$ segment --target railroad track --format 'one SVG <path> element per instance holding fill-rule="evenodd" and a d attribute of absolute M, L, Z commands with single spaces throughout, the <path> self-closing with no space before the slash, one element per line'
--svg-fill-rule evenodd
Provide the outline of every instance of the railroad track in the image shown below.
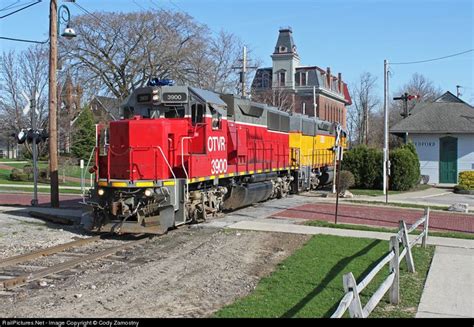
<path fill-rule="evenodd" d="M 93 253 L 80 254 L 76 252 L 66 252 L 66 250 L 83 246 L 105 239 L 103 235 L 78 240 L 55 246 L 0 260 L 0 289 L 9 290 L 29 283 L 73 268 L 82 263 L 95 260 L 113 255 L 118 252 L 145 242 L 149 240 L 149 236 L 142 235 L 121 245 L 113 245 L 105 249 L 97 251 Z M 45 267 L 41 266 L 22 266 L 28 268 L 34 268 L 34 271 L 28 272 L 22 272 L 18 273 L 6 271 L 2 272 L 5 268 L 14 269 L 23 268 L 16 265 L 35 260 L 47 256 L 55 255 L 60 254 L 64 256 L 71 256 L 76 258 Z"/>

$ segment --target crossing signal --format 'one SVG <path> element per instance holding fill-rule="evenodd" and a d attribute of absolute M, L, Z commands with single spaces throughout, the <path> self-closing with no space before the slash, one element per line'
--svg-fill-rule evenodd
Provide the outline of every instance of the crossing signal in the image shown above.
<path fill-rule="evenodd" d="M 34 141 L 36 145 L 37 144 L 43 142 L 44 142 L 48 139 L 49 135 L 47 131 L 47 130 L 44 129 L 34 130 L 30 128 L 28 129 L 23 129 L 18 132 L 18 134 L 12 134 L 12 136 L 16 137 L 18 144 L 22 144 L 26 142 L 30 144 Z"/>

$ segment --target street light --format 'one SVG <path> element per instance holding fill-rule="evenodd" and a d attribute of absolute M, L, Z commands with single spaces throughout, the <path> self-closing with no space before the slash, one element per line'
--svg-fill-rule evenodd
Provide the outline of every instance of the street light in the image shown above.
<path fill-rule="evenodd" d="M 77 35 L 69 25 L 70 17 L 69 9 L 65 5 L 61 5 L 58 10 L 57 4 L 57 0 L 50 0 L 50 24 L 49 28 L 50 44 L 49 69 L 49 135 L 50 141 L 49 145 L 50 161 L 51 199 L 51 206 L 56 208 L 59 207 L 58 163 L 57 134 L 57 81 L 56 77 L 57 65 L 57 38 L 61 24 L 65 22 L 66 26 L 64 32 L 60 35 L 70 39 Z"/>
<path fill-rule="evenodd" d="M 61 35 L 61 36 L 66 38 L 70 40 L 71 39 L 77 36 L 74 30 L 70 27 L 69 22 L 70 24 L 70 12 L 67 6 L 65 5 L 61 5 L 58 10 L 58 35 L 60 28 L 61 22 L 66 24 L 66 27 L 64 31 Z"/>

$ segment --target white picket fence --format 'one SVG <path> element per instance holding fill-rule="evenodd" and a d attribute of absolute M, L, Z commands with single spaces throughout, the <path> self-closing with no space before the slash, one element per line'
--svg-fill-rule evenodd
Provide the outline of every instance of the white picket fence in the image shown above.
<path fill-rule="evenodd" d="M 367 318 L 383 297 L 388 290 L 389 292 L 390 303 L 395 305 L 399 303 L 400 299 L 399 292 L 399 265 L 405 256 L 409 272 L 416 272 L 411 249 L 422 237 L 422 246 L 426 247 L 428 235 L 429 213 L 429 207 L 425 209 L 425 215 L 408 228 L 403 220 L 399 221 L 399 232 L 390 238 L 389 252 L 367 275 L 358 285 L 351 271 L 343 276 L 343 286 L 346 293 L 340 302 L 338 307 L 330 318 L 341 318 L 348 308 L 350 318 Z M 389 264 L 389 274 L 363 308 L 359 295 L 372 280 L 376 275 L 388 262 Z M 416 228 L 423 223 L 424 231 L 411 242 L 409 241 L 408 234 L 416 229 Z M 399 244 L 402 243 L 404 248 L 399 254 Z"/>

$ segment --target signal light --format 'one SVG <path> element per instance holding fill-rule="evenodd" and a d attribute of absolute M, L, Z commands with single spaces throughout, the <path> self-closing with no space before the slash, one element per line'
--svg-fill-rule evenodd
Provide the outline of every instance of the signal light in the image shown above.
<path fill-rule="evenodd" d="M 26 141 L 27 137 L 27 131 L 26 131 L 23 129 L 18 133 L 17 138 L 18 144 L 22 144 Z"/>
<path fill-rule="evenodd" d="M 44 142 L 48 139 L 49 135 L 46 129 L 44 129 L 34 130 L 30 128 L 28 129 L 23 129 L 17 134 L 12 134 L 17 140 L 18 144 L 22 144 L 26 141 L 30 144 L 34 140 L 36 145 L 37 144 L 43 142 Z"/>
<path fill-rule="evenodd" d="M 420 95 L 408 95 L 407 99 L 408 97 L 408 100 L 418 99 L 421 98 Z"/>

